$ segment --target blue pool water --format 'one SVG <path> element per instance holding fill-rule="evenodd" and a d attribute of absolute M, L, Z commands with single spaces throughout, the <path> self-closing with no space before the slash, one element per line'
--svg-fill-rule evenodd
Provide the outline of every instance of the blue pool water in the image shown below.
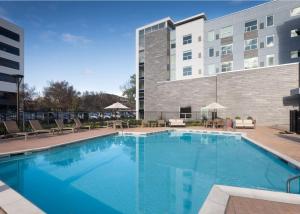
<path fill-rule="evenodd" d="M 0 160 L 0 178 L 17 191 L 48 213 L 186 213 L 197 213 L 209 192 L 213 184 L 220 184 L 281 191 L 285 191 L 285 183 L 287 178 L 300 172 L 237 135 L 221 135 L 177 132 L 167 132 L 147 136 L 128 136 L 116 135 L 88 140 L 84 143 L 80 143 L 27 155 L 18 156 Z"/>

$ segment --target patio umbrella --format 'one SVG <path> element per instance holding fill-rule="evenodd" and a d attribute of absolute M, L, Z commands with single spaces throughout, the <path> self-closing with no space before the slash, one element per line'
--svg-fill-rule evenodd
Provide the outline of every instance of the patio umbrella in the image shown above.
<path fill-rule="evenodd" d="M 119 110 L 122 109 L 128 109 L 128 107 L 118 102 L 115 103 L 109 106 L 105 107 L 105 109 Z"/>
<path fill-rule="evenodd" d="M 118 102 L 115 103 L 109 106 L 105 107 L 105 109 L 111 110 L 116 112 L 116 111 L 124 109 L 128 109 L 128 107 Z"/>
<path fill-rule="evenodd" d="M 215 112 L 215 117 L 217 117 L 217 111 L 221 109 L 225 109 L 226 107 L 221 105 L 221 104 L 215 102 L 213 103 L 212 103 L 202 108 L 201 109 L 201 110 L 205 110 L 213 112 Z"/>

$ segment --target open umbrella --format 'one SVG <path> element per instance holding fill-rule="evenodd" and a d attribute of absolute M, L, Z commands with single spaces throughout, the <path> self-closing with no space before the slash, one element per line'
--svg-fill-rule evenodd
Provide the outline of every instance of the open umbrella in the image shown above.
<path fill-rule="evenodd" d="M 200 109 L 203 110 L 214 112 L 216 113 L 212 115 L 213 117 L 213 119 L 217 117 L 217 111 L 221 109 L 225 109 L 226 107 L 221 105 L 221 104 L 214 102 Z"/>
<path fill-rule="evenodd" d="M 115 112 L 119 110 L 126 109 L 128 109 L 128 107 L 118 102 L 115 103 L 109 106 L 105 107 L 105 109 L 115 111 Z"/>

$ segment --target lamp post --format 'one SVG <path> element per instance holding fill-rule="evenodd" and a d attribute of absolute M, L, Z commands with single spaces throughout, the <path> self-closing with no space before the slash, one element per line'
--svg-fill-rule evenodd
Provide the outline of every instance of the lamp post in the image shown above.
<path fill-rule="evenodd" d="M 17 74 L 13 74 L 15 75 L 10 75 L 15 78 L 16 83 L 17 87 L 17 110 L 16 119 L 18 126 L 19 124 L 19 118 L 20 102 L 20 85 L 23 78 L 23 75 Z"/>

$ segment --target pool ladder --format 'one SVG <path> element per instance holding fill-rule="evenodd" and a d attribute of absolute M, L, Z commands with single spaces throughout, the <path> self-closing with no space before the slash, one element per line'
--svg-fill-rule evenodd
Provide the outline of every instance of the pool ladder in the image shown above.
<path fill-rule="evenodd" d="M 292 192 L 290 191 L 291 185 L 291 183 L 292 181 L 300 178 L 300 174 L 299 174 L 295 176 L 293 176 L 287 179 L 286 184 L 286 192 L 288 193 Z"/>

